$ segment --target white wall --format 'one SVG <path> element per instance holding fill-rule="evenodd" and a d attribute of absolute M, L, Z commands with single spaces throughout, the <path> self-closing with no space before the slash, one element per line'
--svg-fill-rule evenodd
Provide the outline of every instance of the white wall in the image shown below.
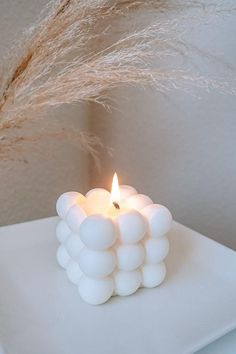
<path fill-rule="evenodd" d="M 42 140 L 42 141 L 33 145 L 31 149 L 27 149 L 22 157 L 26 162 L 15 160 L 0 161 L 0 225 L 4 225 L 47 216 L 51 215 L 55 215 L 55 203 L 56 199 L 62 192 L 74 189 L 84 191 L 88 189 L 88 159 L 86 155 L 79 150 L 73 147 L 67 142 Z M 43 6 L 49 0 L 0 0 L 0 60 L 25 29 L 34 22 Z M 51 130 L 55 124 L 54 115 L 65 123 L 74 126 L 80 126 L 82 130 L 87 130 L 87 107 L 74 107 L 61 109 L 53 115 L 50 113 L 50 118 L 38 127 L 41 132 Z"/>
<path fill-rule="evenodd" d="M 107 156 L 102 158 L 102 171 L 100 175 L 93 169 L 92 180 L 93 185 L 109 185 L 111 176 L 115 169 L 123 179 L 123 183 L 135 185 L 139 191 L 152 196 L 153 200 L 168 206 L 172 212 L 175 219 L 226 245 L 236 248 L 236 162 L 235 158 L 236 142 L 236 98 L 215 92 L 199 92 L 201 99 L 181 92 L 175 92 L 169 93 L 167 99 L 156 92 L 127 89 L 121 89 L 113 92 L 119 107 L 110 114 L 97 106 L 93 107 L 93 117 L 94 131 L 103 138 L 105 143 L 114 148 L 114 158 L 108 160 Z M 182 59 L 181 67 L 229 80 L 235 77 L 236 47 L 236 25 L 235 16 L 230 17 L 226 16 L 223 20 L 213 21 L 209 25 L 203 24 L 195 30 L 191 30 L 191 22 L 186 39 L 212 54 L 220 57 L 219 61 L 201 59 L 196 53 L 192 55 L 191 66 L 186 59 Z"/>

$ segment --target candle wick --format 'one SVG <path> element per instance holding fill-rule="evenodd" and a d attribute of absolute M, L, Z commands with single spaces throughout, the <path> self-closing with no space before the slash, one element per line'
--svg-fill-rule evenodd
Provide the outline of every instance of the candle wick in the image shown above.
<path fill-rule="evenodd" d="M 113 206 L 114 205 L 116 209 L 120 209 L 120 207 L 118 203 L 117 202 L 113 202 Z"/>

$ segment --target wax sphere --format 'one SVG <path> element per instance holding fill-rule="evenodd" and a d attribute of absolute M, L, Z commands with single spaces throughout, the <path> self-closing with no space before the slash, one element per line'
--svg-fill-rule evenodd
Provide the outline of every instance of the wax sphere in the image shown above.
<path fill-rule="evenodd" d="M 102 215 L 90 215 L 81 223 L 80 230 L 80 238 L 85 245 L 90 249 L 97 250 L 104 250 L 110 248 L 114 243 L 116 239 L 116 233 L 115 226 L 113 222 L 110 218 L 107 218 Z"/>
<path fill-rule="evenodd" d="M 172 216 L 169 210 L 164 206 L 157 204 L 147 205 L 143 210 L 142 208 L 142 214 L 148 219 L 150 235 L 152 237 L 160 237 L 164 235 L 170 230 L 172 221 Z"/>
<path fill-rule="evenodd" d="M 100 188 L 96 188 L 91 190 L 86 194 L 86 195 L 88 211 L 89 211 L 89 214 L 93 214 L 102 213 L 104 210 L 104 208 L 109 207 L 110 203 L 110 194 L 106 189 Z"/>
<path fill-rule="evenodd" d="M 83 277 L 79 280 L 78 289 L 79 293 L 82 299 L 86 302 L 92 305 L 98 305 L 104 303 L 112 296 L 114 288 L 113 283 L 113 281 L 111 277 L 109 277 L 101 279 L 96 279 L 90 278 L 86 276 L 81 276 Z"/>
<path fill-rule="evenodd" d="M 84 245 L 77 234 L 71 233 L 67 239 L 64 245 L 67 251 L 71 258 L 75 259 L 76 260 L 82 248 L 84 248 Z"/>
<path fill-rule="evenodd" d="M 77 204 L 81 204 L 85 203 L 86 199 L 81 193 L 75 192 L 69 192 L 62 194 L 58 199 L 56 205 L 56 209 L 58 214 L 61 218 L 65 218 L 66 215 L 68 211 L 73 205 Z"/>
<path fill-rule="evenodd" d="M 145 287 L 150 288 L 158 286 L 160 284 L 161 284 L 165 277 L 166 273 L 166 268 L 164 262 L 153 265 L 145 264 L 142 268 L 142 285 Z"/>
<path fill-rule="evenodd" d="M 56 230 L 56 235 L 59 242 L 61 243 L 65 242 L 71 232 L 71 231 L 64 220 L 60 220 L 57 225 Z"/>
<path fill-rule="evenodd" d="M 114 277 L 115 293 L 118 295 L 122 296 L 126 296 L 131 294 L 135 292 L 139 287 L 141 283 L 142 279 L 141 272 L 138 270 L 130 272 L 123 271 L 119 271 L 115 273 Z"/>
<path fill-rule="evenodd" d="M 66 272 L 69 279 L 72 283 L 77 284 L 78 284 L 79 281 L 82 275 L 82 272 L 78 264 L 78 263 L 73 260 L 70 260 L 66 268 Z"/>
<path fill-rule="evenodd" d="M 122 201 L 126 200 L 129 196 L 137 194 L 137 193 L 136 189 L 131 186 L 127 185 L 121 185 L 120 188 L 120 195 L 121 201 Z"/>
<path fill-rule="evenodd" d="M 68 253 L 63 245 L 60 245 L 57 251 L 57 260 L 60 266 L 64 268 L 66 268 L 70 259 L 71 259 Z"/>
<path fill-rule="evenodd" d="M 139 210 L 143 209 L 144 207 L 148 205 L 153 204 L 153 202 L 148 196 L 141 194 L 136 194 L 129 197 L 128 198 L 125 203 L 126 207 L 130 209 L 134 209 Z"/>
<path fill-rule="evenodd" d="M 102 278 L 107 276 L 112 273 L 116 265 L 116 260 L 114 252 L 110 251 L 99 251 L 89 250 L 88 248 L 84 247 L 85 248 L 81 250 L 79 254 L 78 261 L 81 269 L 85 275 L 96 278 Z"/>
<path fill-rule="evenodd" d="M 137 269 L 143 262 L 145 257 L 145 253 L 144 248 L 141 244 L 135 244 L 131 245 L 122 245 L 117 248 L 117 265 L 120 270 L 131 271 Z"/>
<path fill-rule="evenodd" d="M 152 264 L 159 263 L 163 261 L 167 255 L 169 251 L 169 242 L 167 238 L 168 237 L 162 236 L 164 237 L 156 238 L 150 238 L 145 241 L 144 244 L 145 249 L 146 253 L 146 263 Z"/>
<path fill-rule="evenodd" d="M 140 241 L 144 236 L 147 230 L 147 224 L 145 219 L 144 218 L 138 211 L 134 210 L 130 210 L 121 214 L 117 217 L 117 224 L 119 229 L 120 235 L 120 237 L 123 243 L 131 244 Z"/>
<path fill-rule="evenodd" d="M 81 207 L 79 205 L 75 205 L 71 207 L 66 216 L 66 221 L 71 230 L 76 233 L 79 233 L 79 229 L 82 222 L 86 217 L 87 216 L 85 210 Z"/>

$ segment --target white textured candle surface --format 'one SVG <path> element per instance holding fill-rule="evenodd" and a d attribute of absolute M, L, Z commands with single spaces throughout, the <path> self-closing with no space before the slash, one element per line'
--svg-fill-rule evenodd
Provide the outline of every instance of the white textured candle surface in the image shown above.
<path fill-rule="evenodd" d="M 84 301 L 88 303 L 93 305 L 97 305 L 101 304 L 105 302 L 112 296 L 114 289 L 113 280 L 111 277 L 107 277 L 102 279 L 96 279 L 90 278 L 86 276 L 82 276 L 82 277 L 79 282 L 78 286 L 78 290 L 81 297 Z"/>
<path fill-rule="evenodd" d="M 162 262 L 163 263 L 148 265 L 150 264 L 145 265 L 142 269 L 142 279 L 143 277 L 142 284 L 145 288 L 146 287 L 150 288 L 158 286 L 164 280 L 166 273 L 166 268 L 164 263 Z"/>
<path fill-rule="evenodd" d="M 110 203 L 110 193 L 106 190 L 102 188 L 97 188 L 90 190 L 86 195 L 88 212 L 94 214 L 103 212 L 105 208 L 109 207 Z"/>
<path fill-rule="evenodd" d="M 79 233 L 82 241 L 88 248 L 96 250 L 104 250 L 110 248 L 114 243 L 116 239 L 116 229 L 113 221 L 109 218 L 105 217 L 102 215 L 92 215 L 85 218 L 81 225 Z"/>
<path fill-rule="evenodd" d="M 136 189 L 131 186 L 127 185 L 121 185 L 120 188 L 120 195 L 121 201 L 124 201 L 129 197 L 133 195 L 137 194 L 137 193 Z"/>
<path fill-rule="evenodd" d="M 135 270 L 137 271 L 126 272 L 128 271 L 120 271 L 116 272 L 114 276 L 115 290 L 115 294 L 118 295 L 123 296 L 127 296 L 132 294 L 137 291 L 137 290 L 140 286 L 142 281 L 142 276 L 140 270 Z"/>
<path fill-rule="evenodd" d="M 89 304 L 96 305 L 102 304 L 114 295 L 127 296 L 132 294 L 142 287 L 151 288 L 160 285 L 164 280 L 166 273 L 164 261 L 169 251 L 169 242 L 166 235 L 171 227 L 172 217 L 168 209 L 164 206 L 152 202 L 151 198 L 143 194 L 139 194 L 135 188 L 125 185 L 119 186 L 117 174 L 113 182 L 113 189 L 111 193 L 103 188 L 94 188 L 85 195 L 75 192 L 64 193 L 57 201 L 57 212 L 61 219 L 58 224 L 56 231 L 57 238 L 60 243 L 57 253 L 57 260 L 61 267 L 65 269 L 69 281 L 78 286 L 78 291 L 82 299 Z"/>
<path fill-rule="evenodd" d="M 146 256 L 146 262 L 152 264 L 158 263 L 163 261 L 166 257 L 169 251 L 169 242 L 167 238 L 168 237 L 162 236 L 164 237 L 156 238 L 150 238 L 146 240 L 144 244 Z"/>
<path fill-rule="evenodd" d="M 155 238 L 156 237 L 160 237 L 164 235 L 170 230 L 172 221 L 172 216 L 170 212 L 165 206 L 157 204 L 153 204 L 146 206 L 142 211 L 143 215 L 146 216 L 147 220 L 148 220 L 150 236 Z"/>
<path fill-rule="evenodd" d="M 85 275 L 96 278 L 103 278 L 107 276 L 112 273 L 115 268 L 116 264 L 116 260 L 115 255 L 113 251 L 98 251 L 90 250 L 87 248 L 83 248 L 85 249 L 82 249 L 79 255 L 78 261 L 81 269 Z"/>
<path fill-rule="evenodd" d="M 61 218 L 65 218 L 66 215 L 69 209 L 74 205 L 79 204 L 77 205 L 82 205 L 86 200 L 86 199 L 81 193 L 75 192 L 69 192 L 62 194 L 58 199 L 56 205 L 56 209 L 58 214 Z"/>
<path fill-rule="evenodd" d="M 147 196 L 142 194 L 137 194 L 133 195 L 128 198 L 127 199 L 125 203 L 126 207 L 130 209 L 142 210 L 145 206 L 152 204 L 153 204 L 152 200 Z"/>
<path fill-rule="evenodd" d="M 71 258 L 63 245 L 60 245 L 60 246 L 57 251 L 57 260 L 61 267 L 66 268 L 69 262 L 69 261 Z"/>
<path fill-rule="evenodd" d="M 131 210 L 121 214 L 117 217 L 117 221 L 119 230 L 120 237 L 123 243 L 129 243 L 127 244 L 135 243 L 141 240 L 144 236 L 147 231 L 147 225 L 146 221 L 142 215 L 142 214 L 137 211 L 133 210 Z"/>
<path fill-rule="evenodd" d="M 64 220 L 61 220 L 57 225 L 56 231 L 56 235 L 59 242 L 61 243 L 65 242 L 71 232 L 70 228 L 68 226 Z"/>
<path fill-rule="evenodd" d="M 76 233 L 80 232 L 79 231 L 80 225 L 87 215 L 85 211 L 82 207 L 78 205 L 75 205 L 71 207 L 66 215 L 66 219 L 67 224 L 72 231 Z"/>
<path fill-rule="evenodd" d="M 66 270 L 67 275 L 69 280 L 74 284 L 78 284 L 80 279 L 83 274 L 78 264 L 79 263 L 73 260 L 70 260 L 67 265 Z"/>
<path fill-rule="evenodd" d="M 67 251 L 69 255 L 72 259 L 77 259 L 80 251 L 81 251 L 82 248 L 84 248 L 84 245 L 80 239 L 79 235 L 78 235 L 75 233 L 71 233 L 68 237 L 64 244 L 65 248 Z"/>
<path fill-rule="evenodd" d="M 117 264 L 119 269 L 127 271 L 131 271 L 136 269 L 142 265 L 144 261 L 145 255 L 144 247 L 140 244 L 135 244 L 133 245 L 122 245 L 117 248 Z"/>

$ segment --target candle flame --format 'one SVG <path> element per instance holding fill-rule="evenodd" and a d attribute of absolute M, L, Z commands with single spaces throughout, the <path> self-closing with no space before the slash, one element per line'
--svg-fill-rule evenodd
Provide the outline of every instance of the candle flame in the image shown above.
<path fill-rule="evenodd" d="M 119 183 L 117 173 L 115 173 L 113 177 L 111 192 L 111 204 L 112 204 L 118 209 L 119 209 L 120 195 Z"/>

